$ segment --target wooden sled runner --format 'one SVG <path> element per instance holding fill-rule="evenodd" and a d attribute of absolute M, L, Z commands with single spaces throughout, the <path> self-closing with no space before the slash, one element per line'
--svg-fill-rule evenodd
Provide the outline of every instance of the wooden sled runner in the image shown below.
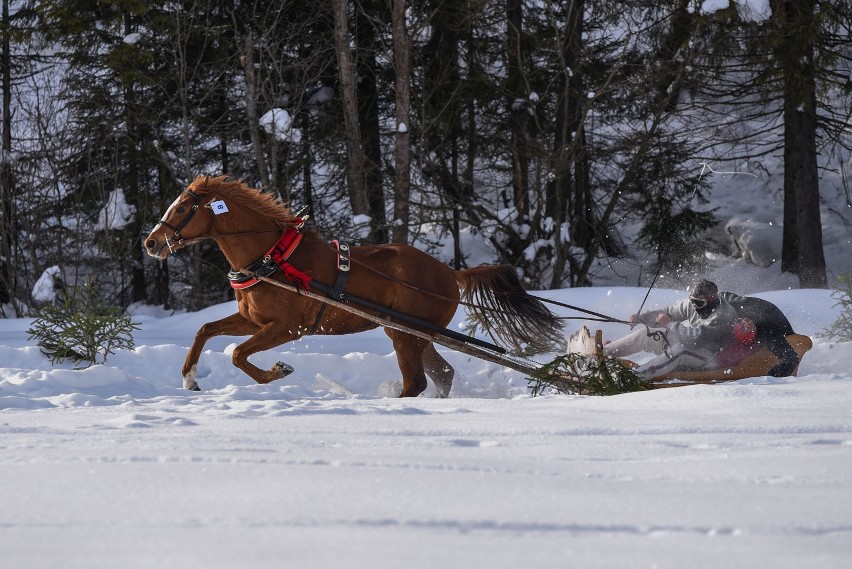
<path fill-rule="evenodd" d="M 700 384 L 711 384 L 767 375 L 771 369 L 779 360 L 773 353 L 764 348 L 759 348 L 737 365 L 710 370 L 684 371 L 676 371 L 653 377 L 652 388 L 664 388 Z M 598 330 L 593 338 L 587 327 L 583 327 L 568 340 L 568 351 L 588 356 L 604 357 L 603 352 L 602 332 Z M 807 351 L 811 350 L 813 343 L 807 335 L 791 334 L 785 337 L 801 361 Z M 623 362 L 632 367 L 637 364 L 626 360 Z M 790 375 L 796 376 L 798 366 Z"/>

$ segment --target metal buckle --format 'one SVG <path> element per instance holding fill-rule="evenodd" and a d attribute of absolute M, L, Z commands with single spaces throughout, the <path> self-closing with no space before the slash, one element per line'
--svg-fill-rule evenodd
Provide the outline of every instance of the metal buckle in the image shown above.
<path fill-rule="evenodd" d="M 349 252 L 350 248 L 347 243 L 338 243 L 338 269 L 341 271 L 346 272 L 350 270 L 350 263 Z"/>

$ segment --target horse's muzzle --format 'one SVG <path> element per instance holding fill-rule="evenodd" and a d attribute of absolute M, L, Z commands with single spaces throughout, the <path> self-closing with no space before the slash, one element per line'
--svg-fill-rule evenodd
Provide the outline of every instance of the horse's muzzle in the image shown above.
<path fill-rule="evenodd" d="M 171 247 L 169 247 L 169 242 L 166 237 L 162 242 L 153 237 L 149 237 L 145 242 L 146 252 L 152 257 L 162 260 L 167 258 L 171 251 Z"/>

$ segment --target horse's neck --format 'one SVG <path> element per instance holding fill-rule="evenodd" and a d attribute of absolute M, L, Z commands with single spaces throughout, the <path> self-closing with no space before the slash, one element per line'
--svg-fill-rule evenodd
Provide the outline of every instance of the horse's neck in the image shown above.
<path fill-rule="evenodd" d="M 278 225 L 271 221 L 255 215 L 251 223 L 238 224 L 230 223 L 230 220 L 223 220 L 214 228 L 215 240 L 231 266 L 236 269 L 244 268 L 262 257 L 273 247 L 280 236 L 282 230 Z M 246 219 L 252 219 L 250 214 Z"/>

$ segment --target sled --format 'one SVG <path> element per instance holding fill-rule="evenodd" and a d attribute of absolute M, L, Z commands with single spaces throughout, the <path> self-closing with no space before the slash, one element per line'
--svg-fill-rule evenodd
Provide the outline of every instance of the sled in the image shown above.
<path fill-rule="evenodd" d="M 729 366 L 708 370 L 675 371 L 652 377 L 652 388 L 664 388 L 700 384 L 712 384 L 749 378 L 766 376 L 779 359 L 766 348 L 758 348 L 735 366 Z M 602 333 L 599 329 L 593 337 L 585 326 L 569 338 L 568 351 L 587 356 L 604 357 L 603 348 Z M 804 355 L 812 348 L 813 342 L 807 335 L 791 334 L 785 338 L 798 356 L 800 363 Z M 627 367 L 637 367 L 635 363 L 629 360 L 621 360 Z M 798 370 L 798 365 L 790 375 L 795 376 Z"/>

